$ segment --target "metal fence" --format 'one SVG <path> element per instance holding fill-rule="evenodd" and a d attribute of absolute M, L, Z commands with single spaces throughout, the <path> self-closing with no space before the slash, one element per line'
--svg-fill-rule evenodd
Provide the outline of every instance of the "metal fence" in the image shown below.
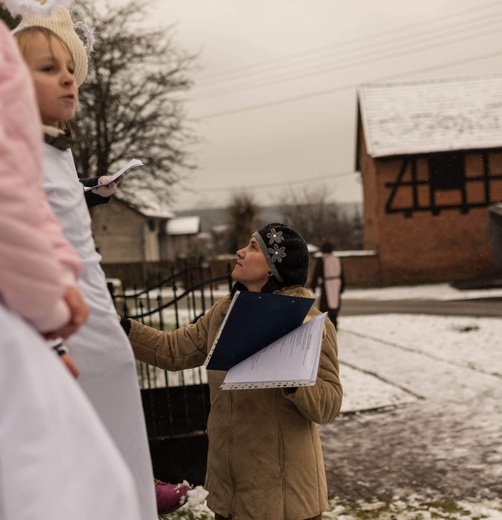
<path fill-rule="evenodd" d="M 203 367 L 175 372 L 168 372 L 137 361 L 137 368 L 155 477 L 165 481 L 176 482 L 186 480 L 194 484 L 203 484 L 206 465 L 207 446 L 206 425 L 210 404 L 207 376 Z M 169 331 L 194 322 L 206 312 L 221 296 L 229 291 L 232 283 L 230 265 L 226 266 L 226 273 L 222 276 L 213 277 L 210 266 L 202 263 L 190 266 L 186 263 L 183 269 L 176 272 L 174 268 L 169 278 L 159 279 L 143 288 L 127 289 L 121 286 L 109 286 L 118 313 L 161 330 Z"/>

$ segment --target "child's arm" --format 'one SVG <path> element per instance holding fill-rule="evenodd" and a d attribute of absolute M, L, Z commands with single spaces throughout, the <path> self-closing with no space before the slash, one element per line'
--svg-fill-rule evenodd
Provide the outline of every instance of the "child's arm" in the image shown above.
<path fill-rule="evenodd" d="M 118 180 L 105 186 L 101 186 L 89 191 L 85 191 L 85 197 L 88 208 L 107 203 L 115 191 L 119 181 L 121 180 L 122 176 Z M 102 177 L 84 178 L 78 180 L 86 187 L 91 187 L 106 183 L 111 178 L 108 176 L 100 176 Z"/>
<path fill-rule="evenodd" d="M 73 284 L 80 270 L 80 263 L 74 251 L 64 238 L 43 194 L 41 169 L 42 163 L 40 124 L 31 81 L 14 42 L 0 33 L 1 42 L 0 49 L 0 128 L 0 222 L 0 293 L 3 303 L 32 323 L 43 323 L 55 319 L 54 324 L 61 328 L 73 313 L 64 298 L 65 291 Z"/>

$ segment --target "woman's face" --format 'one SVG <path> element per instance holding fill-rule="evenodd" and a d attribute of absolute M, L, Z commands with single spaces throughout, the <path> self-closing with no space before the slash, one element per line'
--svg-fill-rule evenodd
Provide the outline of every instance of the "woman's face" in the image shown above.
<path fill-rule="evenodd" d="M 270 278 L 268 274 L 270 269 L 264 254 L 256 239 L 253 236 L 247 246 L 237 251 L 237 262 L 232 273 L 233 280 L 243 283 L 249 291 L 259 292 L 268 280 Z"/>
<path fill-rule="evenodd" d="M 42 121 L 45 125 L 54 126 L 59 122 L 74 118 L 78 100 L 78 89 L 75 81 L 73 61 L 68 48 L 57 38 L 48 39 L 45 35 L 37 33 L 24 53 L 24 57 L 33 78 L 38 103 Z"/>

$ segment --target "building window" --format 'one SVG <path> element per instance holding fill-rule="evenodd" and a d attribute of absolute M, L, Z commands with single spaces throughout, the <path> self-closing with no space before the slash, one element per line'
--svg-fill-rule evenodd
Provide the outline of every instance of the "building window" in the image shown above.
<path fill-rule="evenodd" d="M 464 154 L 461 152 L 448 152 L 444 153 L 438 153 L 429 155 L 428 159 L 429 165 L 429 180 L 430 188 L 434 190 L 441 190 L 464 189 L 465 185 L 465 171 Z"/>

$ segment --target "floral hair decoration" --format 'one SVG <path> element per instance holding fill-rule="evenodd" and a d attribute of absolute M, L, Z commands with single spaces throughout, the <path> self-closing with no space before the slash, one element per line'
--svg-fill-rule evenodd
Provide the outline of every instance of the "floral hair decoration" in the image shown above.
<path fill-rule="evenodd" d="M 271 261 L 281 263 L 282 259 L 286 257 L 285 247 L 281 247 L 277 246 L 284 240 L 283 231 L 276 231 L 273 227 L 267 235 L 266 235 L 269 240 L 269 245 L 273 246 L 267 248 L 267 249 L 271 256 Z"/>
<path fill-rule="evenodd" d="M 264 254 L 271 271 L 274 276 L 283 286 L 304 285 L 307 280 L 309 264 L 309 258 L 307 245 L 303 239 L 295 230 L 284 224 L 276 223 L 272 223 L 255 232 L 253 235 L 259 244 Z"/>

